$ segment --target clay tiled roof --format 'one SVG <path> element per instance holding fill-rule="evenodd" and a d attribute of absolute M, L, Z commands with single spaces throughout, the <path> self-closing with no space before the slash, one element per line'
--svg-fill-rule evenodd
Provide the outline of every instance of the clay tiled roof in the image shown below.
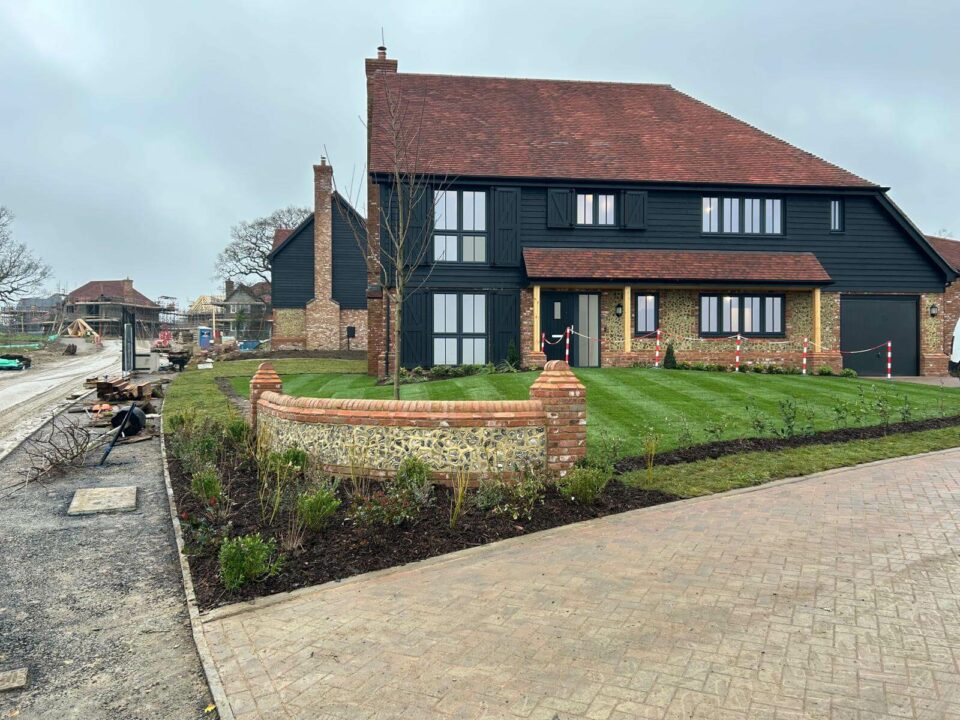
<path fill-rule="evenodd" d="M 954 270 L 960 271 L 960 240 L 927 235 L 926 237 L 937 252 Z"/>
<path fill-rule="evenodd" d="M 370 89 L 373 107 L 370 159 L 372 172 L 393 172 L 391 160 L 396 143 L 390 129 L 390 106 L 401 109 L 409 142 L 418 141 L 417 172 L 450 176 L 487 176 L 626 181 L 845 187 L 877 187 L 872 183 L 665 85 L 428 75 L 380 72 L 374 76 Z"/>
<path fill-rule="evenodd" d="M 685 282 L 757 282 L 814 284 L 825 284 L 832 281 L 813 253 L 644 250 L 607 250 L 528 248 L 523 251 L 527 274 L 531 279 L 548 280 L 619 280 Z"/>
<path fill-rule="evenodd" d="M 116 280 L 112 281 L 90 281 L 73 291 L 67 296 L 69 302 L 98 302 L 102 298 L 107 300 L 118 301 L 122 300 L 125 304 L 137 306 L 154 308 L 159 306 L 134 288 L 129 280 Z"/>

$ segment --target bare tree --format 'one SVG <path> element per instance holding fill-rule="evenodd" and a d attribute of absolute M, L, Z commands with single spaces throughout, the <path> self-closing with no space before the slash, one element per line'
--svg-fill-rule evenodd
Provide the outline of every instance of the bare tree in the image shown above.
<path fill-rule="evenodd" d="M 389 179 L 383 200 L 377 203 L 380 229 L 379 248 L 369 243 L 365 230 L 353 213 L 347 211 L 342 214 L 349 218 L 355 239 L 367 259 L 368 273 L 379 277 L 390 306 L 391 352 L 394 358 L 393 379 L 393 399 L 400 399 L 400 377 L 402 350 L 404 301 L 428 282 L 433 267 L 424 272 L 420 268 L 428 257 L 431 245 L 431 225 L 434 215 L 437 191 L 449 186 L 448 178 L 434 175 L 422 162 L 420 141 L 425 98 L 405 98 L 400 78 L 382 76 L 376 90 L 384 111 L 373 120 L 381 125 L 372 134 L 384 136 L 389 157 Z M 366 186 L 363 181 L 346 193 L 356 207 Z M 338 191 L 335 196 L 338 203 L 350 202 Z"/>
<path fill-rule="evenodd" d="M 223 279 L 241 280 L 256 278 L 269 282 L 271 278 L 269 256 L 272 249 L 276 229 L 293 229 L 312 213 L 310 209 L 303 207 L 290 206 L 274 212 L 268 216 L 240 222 L 231 228 L 231 241 L 218 256 L 215 267 L 216 275 Z"/>
<path fill-rule="evenodd" d="M 19 297 L 35 290 L 51 276 L 50 268 L 38 258 L 32 255 L 24 243 L 14 242 L 12 231 L 13 214 L 5 207 L 0 206 L 0 303 L 9 303 Z"/>

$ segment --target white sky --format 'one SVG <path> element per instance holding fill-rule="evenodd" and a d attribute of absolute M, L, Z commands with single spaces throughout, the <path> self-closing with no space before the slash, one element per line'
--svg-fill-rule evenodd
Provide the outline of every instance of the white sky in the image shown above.
<path fill-rule="evenodd" d="M 363 58 L 374 55 L 383 26 L 389 55 L 398 59 L 401 71 L 667 83 L 875 182 L 892 187 L 891 195 L 926 233 L 947 229 L 960 237 L 960 175 L 959 3 L 905 2 L 602 2 L 445 1 L 429 3 L 304 2 L 124 1 L 40 2 L 0 0 L 0 203 L 15 212 L 14 232 L 53 266 L 59 283 L 71 289 L 88 280 L 130 277 L 147 296 L 172 295 L 185 300 L 214 290 L 213 261 L 235 222 L 260 216 L 286 205 L 312 203 L 312 165 L 327 147 L 342 184 L 361 169 L 365 151 Z"/>

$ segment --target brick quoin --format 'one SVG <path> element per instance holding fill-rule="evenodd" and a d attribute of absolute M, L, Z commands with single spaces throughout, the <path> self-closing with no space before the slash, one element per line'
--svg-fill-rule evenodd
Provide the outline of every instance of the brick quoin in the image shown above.
<path fill-rule="evenodd" d="M 257 425 L 257 416 L 260 399 L 265 392 L 271 392 L 278 393 L 282 392 L 282 382 L 279 376 L 269 362 L 265 362 L 260 364 L 250 383 L 251 420 L 251 424 L 255 432 Z"/>

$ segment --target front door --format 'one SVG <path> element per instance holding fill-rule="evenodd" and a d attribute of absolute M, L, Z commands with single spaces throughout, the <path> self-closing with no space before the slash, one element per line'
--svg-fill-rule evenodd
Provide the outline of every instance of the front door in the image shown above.
<path fill-rule="evenodd" d="M 565 360 L 566 346 L 565 330 L 570 327 L 580 334 L 573 334 L 570 339 L 570 362 L 573 367 L 596 367 L 600 365 L 599 344 L 594 338 L 599 338 L 599 295 L 588 293 L 556 292 L 542 292 L 541 297 L 541 330 L 547 336 L 544 348 L 547 360 Z"/>

